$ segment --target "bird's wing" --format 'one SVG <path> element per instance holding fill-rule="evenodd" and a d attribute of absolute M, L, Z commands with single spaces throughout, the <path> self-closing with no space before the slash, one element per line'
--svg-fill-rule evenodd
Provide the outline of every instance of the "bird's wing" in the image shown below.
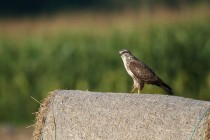
<path fill-rule="evenodd" d="M 152 70 L 145 64 L 144 63 L 137 60 L 135 61 L 131 61 L 129 65 L 129 68 L 133 74 L 137 77 L 142 81 L 146 82 L 147 84 L 147 82 L 152 84 L 152 83 L 160 80 Z"/>

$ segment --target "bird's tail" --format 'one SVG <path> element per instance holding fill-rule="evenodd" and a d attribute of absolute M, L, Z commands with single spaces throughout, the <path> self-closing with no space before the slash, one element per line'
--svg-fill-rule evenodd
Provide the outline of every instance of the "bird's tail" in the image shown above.
<path fill-rule="evenodd" d="M 156 85 L 164 89 L 169 95 L 173 95 L 174 94 L 172 90 L 168 85 L 161 81 L 162 82 Z"/>

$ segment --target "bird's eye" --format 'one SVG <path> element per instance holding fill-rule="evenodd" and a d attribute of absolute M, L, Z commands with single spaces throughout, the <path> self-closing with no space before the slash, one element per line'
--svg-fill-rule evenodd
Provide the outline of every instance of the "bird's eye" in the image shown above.
<path fill-rule="evenodd" d="M 123 54 L 127 52 L 128 51 L 124 51 L 124 52 L 121 53 Z"/>

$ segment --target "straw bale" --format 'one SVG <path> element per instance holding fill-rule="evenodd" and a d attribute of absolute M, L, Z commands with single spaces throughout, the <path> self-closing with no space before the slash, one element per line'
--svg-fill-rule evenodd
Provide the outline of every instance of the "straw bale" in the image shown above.
<path fill-rule="evenodd" d="M 84 91 L 72 90 L 58 90 L 53 92 L 50 96 L 45 99 L 37 115 L 35 131 L 32 139 L 37 140 L 37 139 L 46 140 L 60 140 L 81 139 L 96 140 L 94 139 L 109 140 L 111 139 L 116 140 L 170 140 L 209 139 L 210 133 L 210 108 L 209 110 L 210 102 L 195 100 L 187 98 L 173 96 L 153 94 L 139 94 L 105 93 Z"/>

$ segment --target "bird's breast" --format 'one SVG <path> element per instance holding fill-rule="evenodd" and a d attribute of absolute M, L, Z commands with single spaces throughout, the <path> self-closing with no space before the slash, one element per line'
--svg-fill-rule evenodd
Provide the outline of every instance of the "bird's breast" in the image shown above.
<path fill-rule="evenodd" d="M 122 58 L 124 65 L 125 68 L 128 74 L 132 77 L 134 77 L 134 75 L 129 68 L 129 62 L 130 64 L 129 60 L 128 60 L 124 57 L 122 57 Z"/>
<path fill-rule="evenodd" d="M 129 68 L 126 67 L 126 69 L 128 73 L 131 77 L 134 77 L 134 75 Z"/>

